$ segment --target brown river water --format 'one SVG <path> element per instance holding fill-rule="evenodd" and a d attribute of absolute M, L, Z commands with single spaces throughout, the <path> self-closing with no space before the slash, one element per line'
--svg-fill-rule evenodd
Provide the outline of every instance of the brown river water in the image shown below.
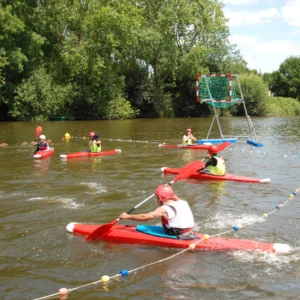
<path fill-rule="evenodd" d="M 159 148 L 158 143 L 179 144 L 186 128 L 191 127 L 197 139 L 205 138 L 212 118 L 180 119 L 152 119 L 113 121 L 51 121 L 42 123 L 0 122 L 0 144 L 7 142 L 8 146 L 0 146 L 0 199 L 1 207 L 0 230 L 0 299 L 36 299 L 57 293 L 60 288 L 74 289 L 67 299 L 247 299 L 251 298 L 270 299 L 292 299 L 300 297 L 300 254 L 297 250 L 289 255 L 269 254 L 260 252 L 228 251 L 221 252 L 203 251 L 186 252 L 173 258 L 147 267 L 146 265 L 162 260 L 181 251 L 161 247 L 107 243 L 99 241 L 87 243 L 84 237 L 66 233 L 66 225 L 71 222 L 94 223 L 110 223 L 124 211 L 128 210 L 152 194 L 157 185 L 171 181 L 175 176 L 161 174 L 160 167 L 181 167 L 196 159 L 204 159 L 207 151 Z M 228 173 L 260 178 L 270 178 L 272 182 L 264 184 L 217 181 L 180 180 L 173 185 L 176 194 L 189 202 L 194 214 L 197 231 L 212 235 L 228 231 L 236 224 L 253 224 L 237 232 L 229 232 L 226 237 L 288 244 L 294 249 L 300 248 L 300 191 L 293 200 L 288 197 L 300 187 L 300 117 L 278 118 L 251 118 L 258 136 L 264 147 L 253 147 L 241 139 L 220 153 L 225 158 Z M 87 135 L 90 130 L 100 135 L 102 142 L 102 150 L 121 149 L 121 154 L 96 158 L 82 158 L 63 161 L 59 155 L 87 149 Z M 32 160 L 32 145 L 23 143 L 35 139 L 35 130 L 38 125 L 43 126 L 43 132 L 55 150 L 54 157 L 42 160 Z M 247 124 L 245 118 L 220 118 L 223 134 L 235 136 L 247 134 Z M 118 277 L 107 282 L 82 286 L 100 280 L 103 275 L 113 276 L 124 270 L 133 270 L 140 267 L 138 271 L 131 272 L 127 277 Z M 154 198 L 137 209 L 137 213 L 146 212 L 156 208 L 156 202 Z M 61 139 L 67 131 L 73 138 L 66 142 Z M 218 129 L 214 128 L 211 136 L 219 139 Z M 265 219 L 262 215 L 277 210 Z M 274 209 L 287 201 L 282 209 Z M 121 220 L 120 224 L 134 224 Z"/>

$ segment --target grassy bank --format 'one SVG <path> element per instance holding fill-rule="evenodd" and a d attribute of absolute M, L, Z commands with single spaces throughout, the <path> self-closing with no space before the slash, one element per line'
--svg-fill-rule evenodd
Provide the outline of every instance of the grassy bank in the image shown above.
<path fill-rule="evenodd" d="M 297 100 L 293 98 L 275 97 L 269 97 L 266 103 L 266 111 L 268 116 L 287 116 L 300 115 L 300 102 Z"/>

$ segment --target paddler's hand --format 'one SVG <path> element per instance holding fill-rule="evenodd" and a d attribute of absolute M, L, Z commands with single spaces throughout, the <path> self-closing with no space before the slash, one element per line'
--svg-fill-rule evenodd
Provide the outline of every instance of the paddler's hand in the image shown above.
<path fill-rule="evenodd" d="M 129 215 L 127 213 L 123 212 L 119 217 L 121 220 L 125 220 L 129 218 Z"/>

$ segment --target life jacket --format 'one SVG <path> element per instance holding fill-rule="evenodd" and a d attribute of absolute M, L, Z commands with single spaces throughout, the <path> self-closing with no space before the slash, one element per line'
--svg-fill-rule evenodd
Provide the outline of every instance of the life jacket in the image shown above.
<path fill-rule="evenodd" d="M 184 140 L 184 138 L 183 136 L 182 143 L 182 144 L 187 145 L 191 145 L 192 143 L 192 139 L 190 138 L 189 137 L 187 141 Z"/>
<path fill-rule="evenodd" d="M 90 145 L 90 149 L 92 153 L 93 152 L 96 153 L 101 152 L 101 145 L 93 143 Z"/>
<path fill-rule="evenodd" d="M 38 146 L 38 151 L 44 151 L 49 150 L 49 146 L 47 142 L 42 142 L 44 143 L 40 143 Z"/>
<path fill-rule="evenodd" d="M 167 212 L 174 209 L 176 215 L 172 218 L 167 219 L 163 218 L 161 219 L 162 221 L 163 226 L 164 226 L 170 229 L 170 228 L 179 229 L 180 233 L 184 232 L 184 230 L 186 230 L 190 231 L 194 226 L 194 220 L 193 215 L 187 201 L 183 200 L 180 200 L 176 201 L 172 201 L 162 206 Z"/>
<path fill-rule="evenodd" d="M 217 165 L 215 166 L 211 166 L 213 165 L 208 166 L 208 170 L 209 169 L 211 174 L 216 175 L 225 175 L 226 170 L 225 163 L 224 159 L 220 158 L 216 156 L 213 157 L 217 160 Z"/>

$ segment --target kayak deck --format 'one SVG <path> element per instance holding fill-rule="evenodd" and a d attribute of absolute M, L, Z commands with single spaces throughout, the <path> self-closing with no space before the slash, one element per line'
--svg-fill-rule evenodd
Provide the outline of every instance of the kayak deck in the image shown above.
<path fill-rule="evenodd" d="M 195 172 L 191 174 L 190 173 L 189 179 L 208 180 L 225 180 L 242 182 L 257 183 L 267 183 L 271 181 L 269 178 L 263 179 L 249 177 L 236 175 L 227 173 L 226 174 L 221 176 L 208 174 L 206 173 L 201 173 Z M 181 168 L 174 168 L 162 167 L 161 170 L 164 173 L 174 174 L 178 174 L 181 170 Z"/>
<path fill-rule="evenodd" d="M 62 159 L 66 159 L 84 157 L 95 157 L 99 156 L 112 155 L 116 154 L 121 153 L 121 150 L 119 149 L 115 149 L 113 150 L 104 151 L 98 152 L 91 152 L 85 151 L 77 152 L 66 154 L 61 154 L 60 157 Z"/>
<path fill-rule="evenodd" d="M 275 253 L 288 253 L 291 249 L 289 245 L 285 244 L 260 242 L 251 240 L 242 240 L 226 238 L 217 236 L 218 237 L 212 237 L 207 240 L 202 240 L 204 235 L 200 233 L 195 233 L 198 239 L 190 240 L 183 240 L 175 239 L 172 237 L 164 237 L 156 236 L 140 232 L 137 230 L 137 226 L 133 225 L 115 225 L 109 230 L 97 238 L 100 240 L 119 243 L 151 245 L 175 248 L 187 248 L 192 244 L 196 244 L 196 249 L 214 251 L 229 251 L 227 250 L 235 251 L 239 250 L 252 251 L 263 251 Z M 67 232 L 87 236 L 91 234 L 94 230 L 98 228 L 101 224 L 96 225 L 76 223 L 69 223 L 66 227 Z M 150 225 L 141 225 L 147 227 Z"/>
<path fill-rule="evenodd" d="M 48 157 L 54 154 L 54 148 L 49 148 L 48 150 L 42 151 L 37 151 L 33 156 L 34 159 L 41 159 L 45 157 Z"/>
<path fill-rule="evenodd" d="M 164 144 L 159 144 L 158 146 L 161 148 L 169 148 L 182 149 L 186 149 L 203 150 L 208 150 L 208 148 L 212 145 L 210 144 L 197 144 L 187 145 L 179 144 L 181 145 Z"/>

